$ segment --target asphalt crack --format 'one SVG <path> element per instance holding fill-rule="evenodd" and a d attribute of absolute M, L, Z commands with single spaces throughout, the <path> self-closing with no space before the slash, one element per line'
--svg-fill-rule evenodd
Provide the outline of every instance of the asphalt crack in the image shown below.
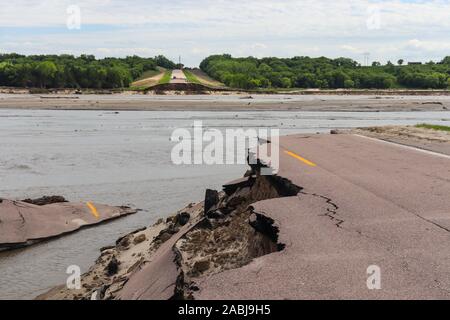
<path fill-rule="evenodd" d="M 317 197 L 325 201 L 329 206 L 326 210 L 327 210 L 326 213 L 319 214 L 319 216 L 322 216 L 327 217 L 334 222 L 337 227 L 341 229 L 342 225 L 345 221 L 345 220 L 339 218 L 338 215 L 339 206 L 335 203 L 332 199 L 325 196 L 314 193 L 307 193 L 303 191 L 299 191 L 299 195 L 306 195 L 310 196 Z"/>
<path fill-rule="evenodd" d="M 26 222 L 25 218 L 21 212 L 20 209 L 20 207 L 24 208 L 24 206 L 20 205 L 21 204 L 15 201 L 13 203 L 16 205 L 16 209 L 19 216 L 21 220 L 19 228 L 24 228 Z"/>

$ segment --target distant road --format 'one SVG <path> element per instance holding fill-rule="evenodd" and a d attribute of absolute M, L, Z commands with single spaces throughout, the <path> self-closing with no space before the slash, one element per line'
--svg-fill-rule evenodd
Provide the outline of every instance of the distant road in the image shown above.
<path fill-rule="evenodd" d="M 184 84 L 188 83 L 185 75 L 183 71 L 178 69 L 172 71 L 172 78 L 170 82 L 171 83 Z"/>
<path fill-rule="evenodd" d="M 199 279 L 196 284 L 201 290 L 195 294 L 195 299 L 450 299 L 450 158 L 380 141 L 353 135 L 298 135 L 281 138 L 281 168 L 279 175 L 304 188 L 298 196 L 264 201 L 254 204 L 255 211 L 272 218 L 280 229 L 279 241 L 287 246 L 284 251 L 256 259 L 248 266 Z M 367 282 L 371 265 L 380 268 L 381 290 L 369 290 Z"/>

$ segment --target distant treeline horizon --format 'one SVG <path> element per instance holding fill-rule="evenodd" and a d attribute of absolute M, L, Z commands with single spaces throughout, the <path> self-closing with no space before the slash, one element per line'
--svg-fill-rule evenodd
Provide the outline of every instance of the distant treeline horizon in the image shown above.
<path fill-rule="evenodd" d="M 242 57 L 235 58 L 228 54 L 209 56 L 201 62 L 199 68 L 212 78 L 231 88 L 254 90 L 255 89 L 306 89 L 310 88 L 327 89 L 390 89 L 395 88 L 418 89 L 450 89 L 450 56 L 445 57 L 442 61 L 435 62 L 407 64 L 401 59 L 394 63 L 390 62 L 383 64 L 374 61 L 372 66 L 364 66 L 349 58 L 332 59 L 324 57 L 313 58 L 304 56 L 289 58 L 266 57 L 268 58 Z M 170 69 L 182 67 L 162 55 L 151 58 L 132 56 L 121 58 L 110 57 L 99 59 L 92 55 L 75 56 L 66 54 L 60 55 L 24 55 L 12 53 L 8 54 L 0 54 L 0 86 L 32 88 L 81 88 L 104 89 L 127 88 L 134 81 L 147 74 L 157 73 L 159 67 Z"/>
<path fill-rule="evenodd" d="M 175 68 L 176 64 L 162 55 L 151 58 L 143 58 L 136 56 L 131 56 L 124 58 L 109 58 L 97 59 L 92 55 L 82 55 L 78 57 L 66 54 L 60 55 L 33 55 L 27 56 L 13 53 L 11 54 L 0 54 L 0 86 L 15 87 L 44 88 L 82 88 L 109 89 L 129 87 L 132 82 L 140 77 L 146 72 L 154 70 L 155 71 L 160 67 L 171 69 Z"/>
<path fill-rule="evenodd" d="M 227 54 L 222 55 L 212 55 L 201 61 L 200 68 L 211 77 L 230 87 L 246 89 L 271 88 L 304 88 L 339 89 L 343 88 L 352 89 L 386 89 L 397 88 L 420 89 L 445 89 L 450 87 L 450 56 L 445 57 L 441 62 L 417 63 L 404 65 L 404 60 L 400 59 L 396 64 L 389 62 L 384 65 L 378 62 L 373 62 L 372 66 L 363 66 L 354 60 L 347 58 L 330 59 L 325 57 L 314 58 L 306 57 L 282 58 L 271 57 L 258 59 L 254 57 L 240 58 L 235 58 Z"/>

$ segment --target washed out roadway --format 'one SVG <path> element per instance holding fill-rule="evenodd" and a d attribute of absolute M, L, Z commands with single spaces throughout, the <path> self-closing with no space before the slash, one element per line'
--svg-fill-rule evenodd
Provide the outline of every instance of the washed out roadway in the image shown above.
<path fill-rule="evenodd" d="M 256 259 L 245 267 L 202 278 L 197 284 L 200 289 L 195 295 L 195 299 L 450 299 L 450 158 L 355 135 L 297 135 L 281 138 L 280 167 L 279 175 L 304 188 L 298 196 L 264 201 L 254 205 L 256 211 L 275 220 L 280 229 L 279 242 L 286 244 L 285 250 Z M 380 267 L 381 290 L 370 290 L 367 284 L 369 266 Z"/>
<path fill-rule="evenodd" d="M 172 71 L 172 78 L 170 82 L 170 83 L 174 83 L 178 84 L 182 83 L 183 84 L 187 83 L 187 80 L 185 75 L 183 71 L 178 69 Z"/>

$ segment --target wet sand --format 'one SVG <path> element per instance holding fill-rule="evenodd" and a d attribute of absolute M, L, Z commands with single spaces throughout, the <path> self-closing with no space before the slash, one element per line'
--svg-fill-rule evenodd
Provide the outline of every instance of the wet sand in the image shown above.
<path fill-rule="evenodd" d="M 0 109 L 34 109 L 57 110 L 89 110 L 138 111 L 142 110 L 149 111 L 246 111 L 261 111 L 265 110 L 278 111 L 332 111 L 379 112 L 386 111 L 390 112 L 409 111 L 445 111 L 450 110 L 450 96 L 392 96 L 358 95 L 272 95 L 228 94 L 206 95 L 186 95 L 182 93 L 165 95 L 124 93 L 111 95 L 62 95 L 58 94 L 46 95 L 20 94 L 0 94 Z"/>

